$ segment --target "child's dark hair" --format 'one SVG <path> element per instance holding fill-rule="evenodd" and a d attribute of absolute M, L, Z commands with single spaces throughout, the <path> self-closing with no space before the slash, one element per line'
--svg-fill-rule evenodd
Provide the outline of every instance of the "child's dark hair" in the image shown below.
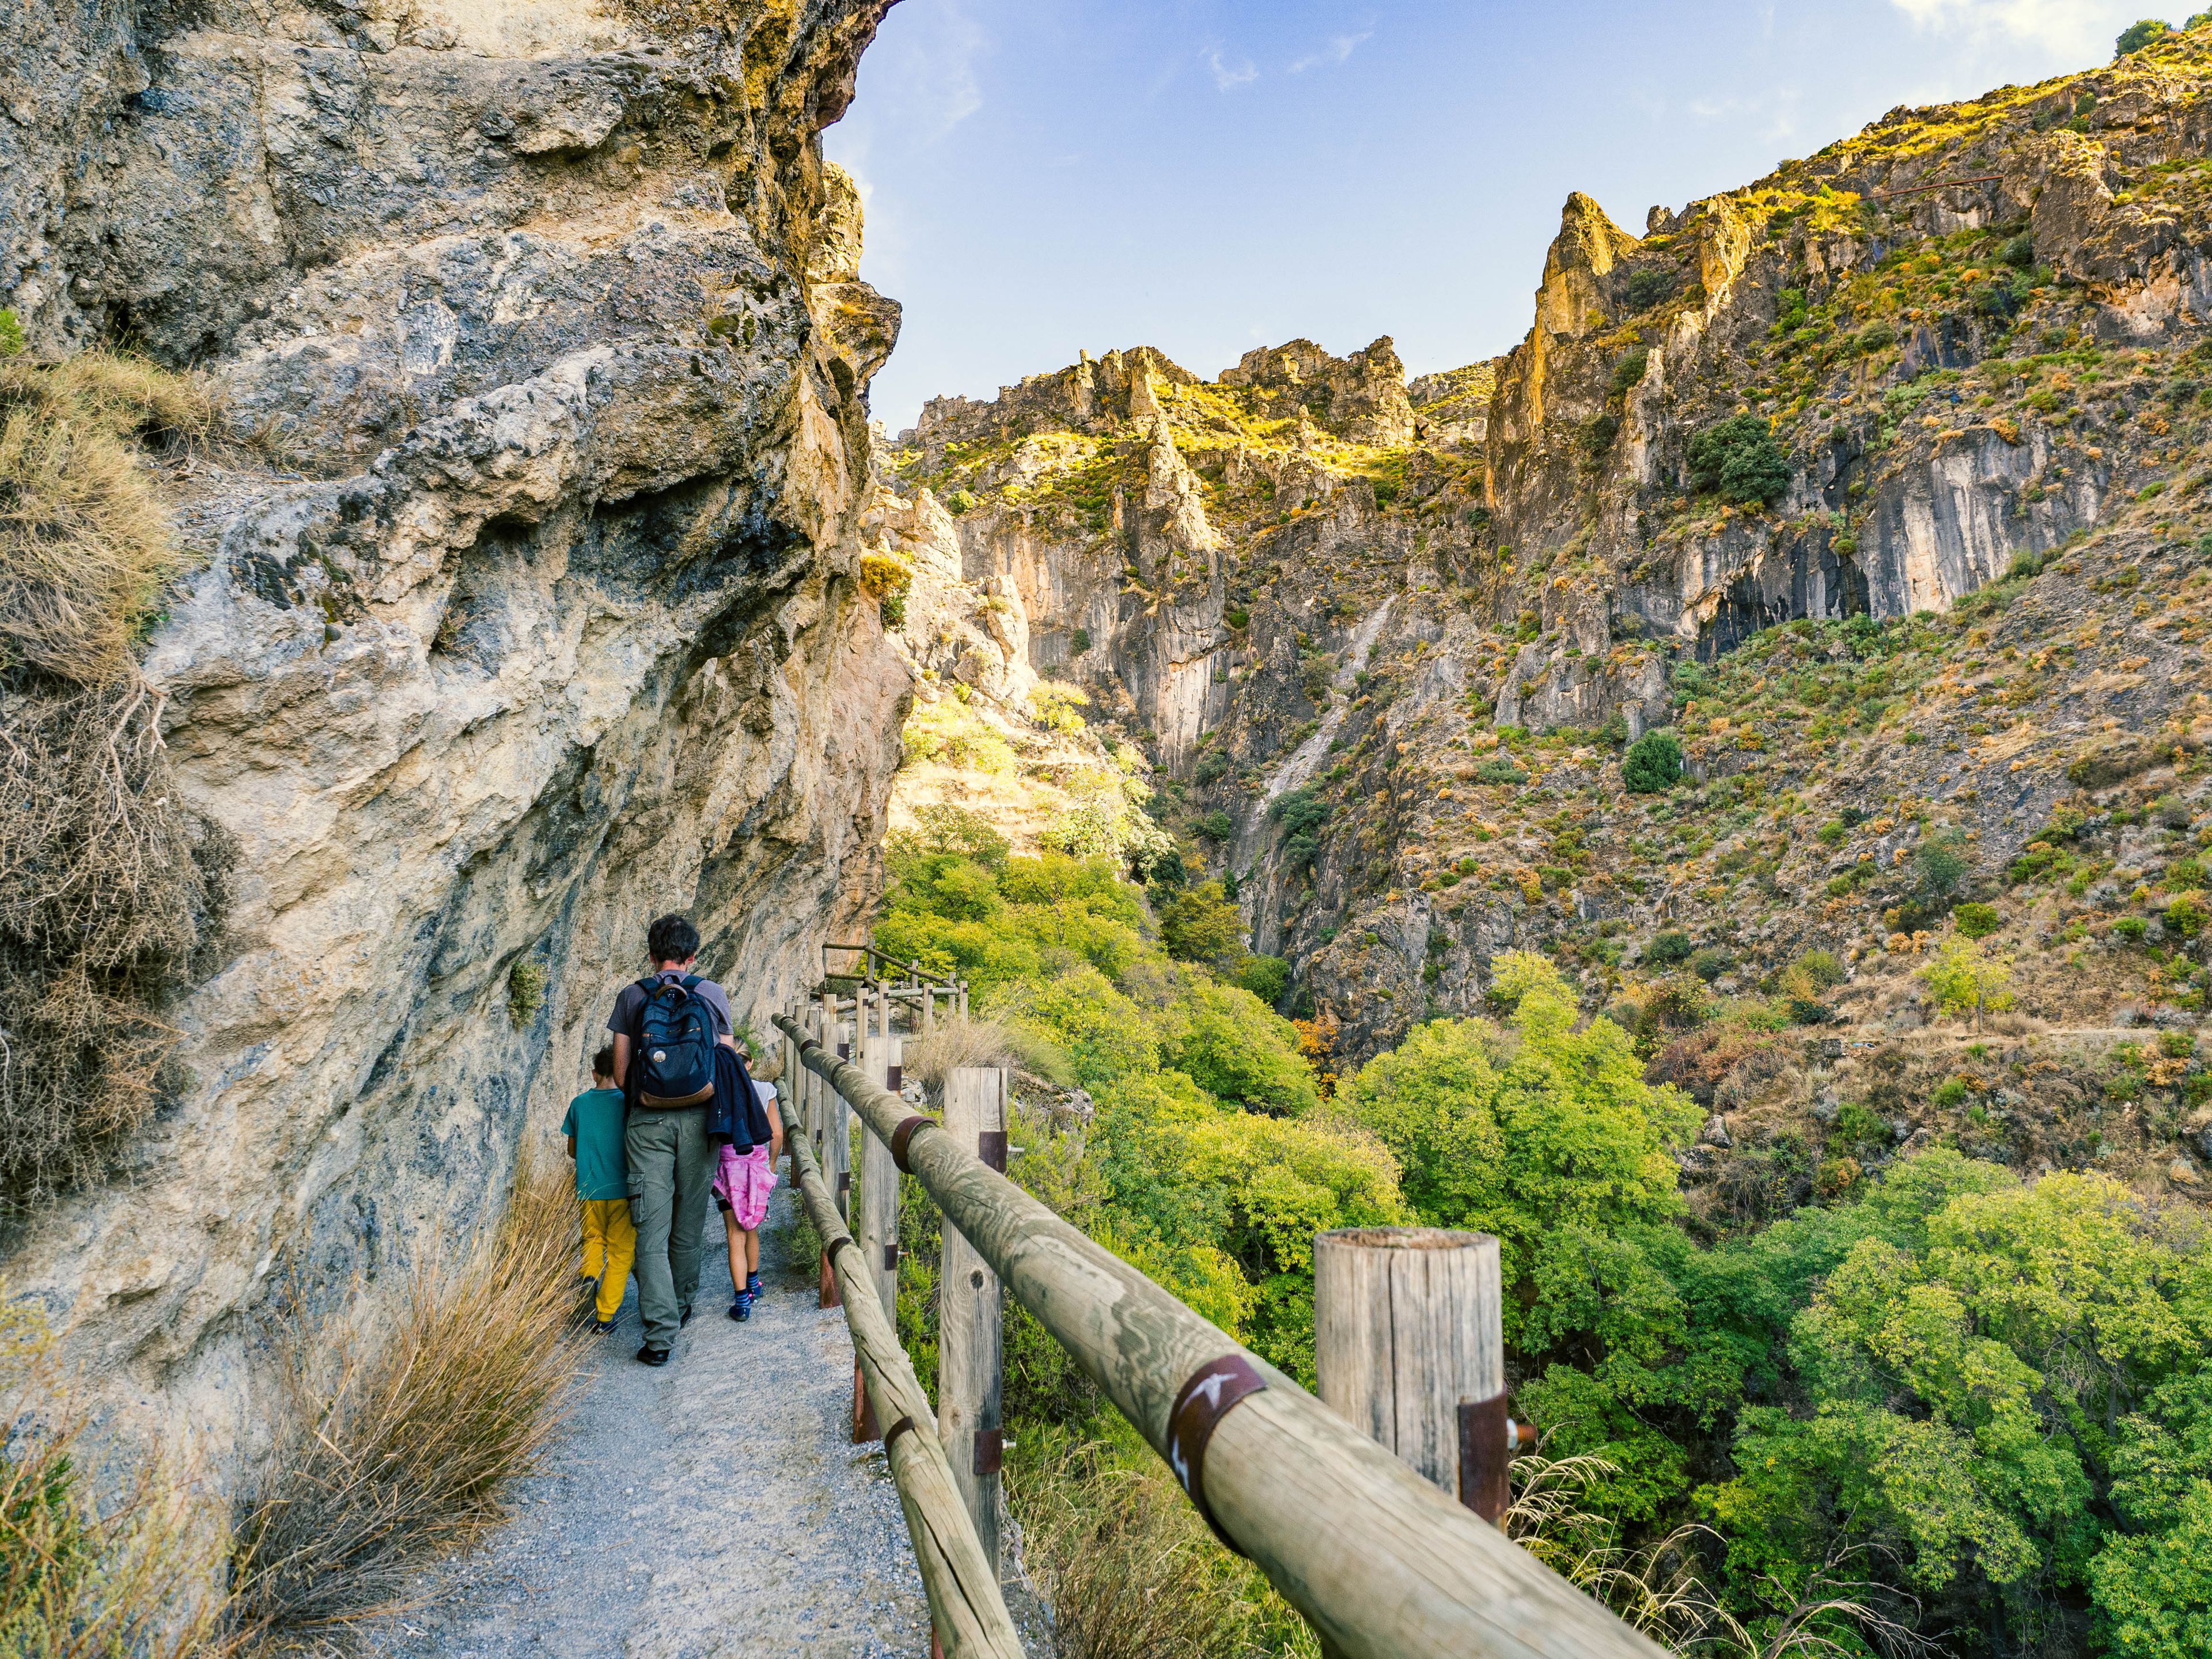
<path fill-rule="evenodd" d="M 649 960 L 657 966 L 665 962 L 686 962 L 696 956 L 700 945 L 699 933 L 687 916 L 672 914 L 659 917 L 649 924 L 647 950 Z"/>
<path fill-rule="evenodd" d="M 594 1077 L 611 1079 L 615 1072 L 613 1048 L 610 1044 L 601 1046 L 593 1055 L 591 1062 Z"/>

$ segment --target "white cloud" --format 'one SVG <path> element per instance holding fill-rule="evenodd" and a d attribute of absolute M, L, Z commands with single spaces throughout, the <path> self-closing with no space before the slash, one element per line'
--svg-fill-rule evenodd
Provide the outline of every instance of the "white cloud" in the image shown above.
<path fill-rule="evenodd" d="M 1323 48 L 1292 62 L 1289 66 L 1290 73 L 1303 73 L 1311 69 L 1333 65 L 1346 61 L 1357 48 L 1372 37 L 1374 32 L 1370 29 L 1357 34 L 1340 34 L 1332 37 Z"/>
<path fill-rule="evenodd" d="M 2070 56 L 2094 54 L 2107 47 L 2117 31 L 2114 6 L 2094 0 L 1891 0 L 1917 27 L 1935 33 L 2030 44 Z"/>
<path fill-rule="evenodd" d="M 1258 78 L 1259 71 L 1249 59 L 1240 58 L 1232 63 L 1225 59 L 1220 47 L 1211 47 L 1206 50 L 1206 64 L 1218 89 L 1224 93 L 1254 82 Z"/>

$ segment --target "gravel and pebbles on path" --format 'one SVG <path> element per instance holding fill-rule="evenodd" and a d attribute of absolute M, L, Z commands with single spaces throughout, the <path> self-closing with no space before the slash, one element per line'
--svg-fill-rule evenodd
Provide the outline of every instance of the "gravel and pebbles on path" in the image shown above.
<path fill-rule="evenodd" d="M 498 1659 L 550 1655 L 565 1659 L 726 1659 L 802 1654 L 828 1659 L 917 1659 L 930 1650 L 927 1605 L 881 1447 L 850 1444 L 852 1347 L 842 1312 L 817 1308 L 815 1282 L 785 1261 L 781 1241 L 792 1194 L 779 1185 L 763 1236 L 765 1296 L 745 1324 L 726 1317 L 732 1294 L 719 1213 L 710 1210 L 708 1258 L 696 1314 L 665 1369 L 641 1365 L 634 1285 L 611 1335 L 595 1338 L 569 1418 L 539 1473 L 517 1484 L 509 1522 L 483 1551 L 426 1573 L 414 1605 L 365 1629 L 363 1648 L 381 1659 Z"/>

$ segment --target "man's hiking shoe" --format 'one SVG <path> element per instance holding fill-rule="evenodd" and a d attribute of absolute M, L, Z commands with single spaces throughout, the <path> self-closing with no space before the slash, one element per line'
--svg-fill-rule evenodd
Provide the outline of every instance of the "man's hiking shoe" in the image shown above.
<path fill-rule="evenodd" d="M 595 1321 L 592 1327 L 595 1334 L 604 1335 L 611 1334 L 616 1328 L 613 1321 Z"/>
<path fill-rule="evenodd" d="M 656 1348 L 648 1345 L 641 1347 L 636 1355 L 637 1359 L 647 1365 L 657 1367 L 666 1364 L 671 1358 L 671 1350 Z"/>
<path fill-rule="evenodd" d="M 763 1295 L 763 1282 L 760 1274 L 756 1271 L 748 1273 L 745 1287 L 745 1292 L 749 1297 L 757 1299 Z"/>
<path fill-rule="evenodd" d="M 749 1292 L 740 1291 L 728 1310 L 728 1318 L 743 1323 L 750 1318 L 751 1297 Z"/>

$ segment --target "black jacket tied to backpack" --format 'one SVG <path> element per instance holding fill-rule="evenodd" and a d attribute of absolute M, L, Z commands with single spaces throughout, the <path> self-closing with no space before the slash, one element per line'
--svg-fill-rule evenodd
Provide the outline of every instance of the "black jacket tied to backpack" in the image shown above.
<path fill-rule="evenodd" d="M 679 977 L 656 976 L 637 981 L 645 999 L 635 1017 L 631 1036 L 633 1048 L 625 1080 L 630 1106 L 665 1110 L 707 1103 L 715 1094 L 715 1051 L 719 1048 L 717 1017 L 712 1006 L 694 993 L 701 977 L 689 975 Z"/>
<path fill-rule="evenodd" d="M 727 1141 L 739 1157 L 749 1153 L 755 1146 L 769 1144 L 773 1139 L 766 1110 L 743 1058 L 734 1048 L 718 1043 L 714 1055 L 715 1081 L 714 1094 L 708 1107 L 708 1131 L 710 1140 Z"/>

